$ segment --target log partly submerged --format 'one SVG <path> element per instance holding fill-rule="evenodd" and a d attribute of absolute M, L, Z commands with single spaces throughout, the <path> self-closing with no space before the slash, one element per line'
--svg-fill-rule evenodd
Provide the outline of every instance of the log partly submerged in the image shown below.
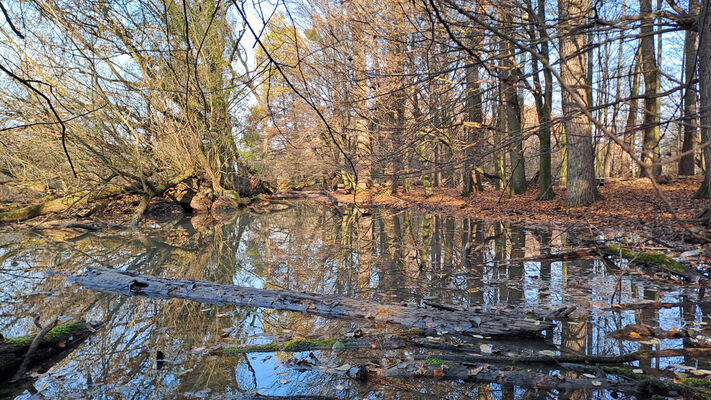
<path fill-rule="evenodd" d="M 39 342 L 30 354 L 27 363 L 26 369 L 33 369 L 39 366 L 48 366 L 60 359 L 68 352 L 73 350 L 99 328 L 99 324 L 94 325 L 83 322 L 75 322 L 56 326 L 41 337 Z M 6 384 L 8 380 L 14 377 L 27 355 L 36 335 L 8 338 L 0 338 L 0 384 Z M 0 390 L 0 398 L 4 391 Z"/>
<path fill-rule="evenodd" d="M 507 336 L 537 333 L 555 326 L 552 322 L 528 318 L 518 313 L 489 313 L 479 309 L 458 310 L 454 311 L 440 310 L 409 305 L 389 305 L 343 297 L 316 294 L 285 290 L 275 290 L 220 284 L 197 280 L 171 279 L 139 274 L 131 271 L 122 271 L 97 267 L 88 267 L 85 272 L 69 277 L 69 281 L 94 291 L 129 296 L 142 296 L 157 299 L 180 298 L 210 304 L 257 307 L 298 312 L 332 318 L 371 321 L 396 325 L 408 328 L 417 328 L 427 332 L 447 332 L 460 335 Z"/>

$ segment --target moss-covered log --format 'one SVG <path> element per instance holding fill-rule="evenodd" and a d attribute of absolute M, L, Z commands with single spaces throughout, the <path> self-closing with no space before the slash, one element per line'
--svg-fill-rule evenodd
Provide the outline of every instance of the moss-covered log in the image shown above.
<path fill-rule="evenodd" d="M 273 342 L 261 344 L 230 346 L 217 349 L 212 353 L 225 355 L 232 354 L 237 354 L 261 352 L 270 352 L 281 351 L 290 352 L 322 350 L 370 349 L 368 348 L 389 349 L 396 349 L 417 345 L 408 339 L 421 336 L 424 332 L 419 329 L 413 328 L 406 331 L 396 332 L 385 334 L 361 337 L 339 338 L 297 339 L 281 342 Z"/>
<path fill-rule="evenodd" d="M 606 244 L 604 248 L 604 252 L 609 255 L 620 257 L 628 260 L 637 263 L 659 270 L 691 280 L 696 280 L 699 275 L 685 265 L 664 254 L 647 252 L 637 252 L 616 244 Z"/>
<path fill-rule="evenodd" d="M 29 369 L 51 362 L 76 347 L 96 330 L 98 326 L 93 326 L 84 322 L 77 322 L 59 325 L 49 331 L 44 337 L 38 347 L 31 355 Z M 0 339 L 0 384 L 12 378 L 24 359 L 36 335 Z"/>
<path fill-rule="evenodd" d="M 63 197 L 29 205 L 24 205 L 10 206 L 8 210 L 0 213 L 0 222 L 16 222 L 25 220 L 52 213 L 58 213 L 67 211 L 70 207 L 85 204 L 92 201 L 100 200 L 115 196 L 122 192 L 118 189 L 102 190 L 93 192 L 83 191 L 79 192 Z"/>

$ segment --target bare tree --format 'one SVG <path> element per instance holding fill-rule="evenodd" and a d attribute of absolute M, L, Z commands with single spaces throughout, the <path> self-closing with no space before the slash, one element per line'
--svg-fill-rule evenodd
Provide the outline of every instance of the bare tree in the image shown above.
<path fill-rule="evenodd" d="M 579 27 L 583 25 L 588 11 L 584 0 L 559 0 L 558 5 L 559 12 L 560 46 L 561 63 L 560 68 L 561 84 L 571 90 L 562 90 L 563 127 L 566 135 L 568 155 L 567 165 L 566 202 L 569 206 L 578 206 L 592 204 L 598 195 L 594 175 L 594 157 L 592 143 L 592 125 L 588 118 L 580 112 L 578 104 L 572 97 L 576 96 L 580 99 L 587 99 L 585 81 L 586 77 L 585 46 L 586 38 L 583 32 L 579 32 Z"/>

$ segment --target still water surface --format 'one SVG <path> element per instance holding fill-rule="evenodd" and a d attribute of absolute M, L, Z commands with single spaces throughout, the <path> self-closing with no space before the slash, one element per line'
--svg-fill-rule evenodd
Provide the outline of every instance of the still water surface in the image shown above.
<path fill-rule="evenodd" d="M 375 380 L 363 383 L 317 369 L 298 371 L 291 367 L 295 359 L 310 359 L 331 367 L 362 362 L 387 363 L 428 351 L 423 349 L 258 353 L 228 356 L 210 355 L 208 350 L 216 346 L 265 343 L 300 338 L 340 337 L 358 328 L 372 328 L 353 323 L 272 310 L 205 305 L 181 300 L 156 300 L 99 294 L 68 284 L 63 274 L 72 274 L 91 264 L 154 275 L 274 289 L 286 289 L 352 297 L 386 303 L 431 301 L 462 306 L 481 306 L 493 310 L 505 307 L 530 310 L 577 304 L 573 320 L 560 323 L 545 339 L 528 339 L 514 347 L 524 355 L 547 349 L 576 354 L 614 355 L 642 349 L 677 348 L 684 346 L 681 339 L 668 339 L 649 344 L 611 339 L 606 334 L 630 323 L 644 323 L 670 330 L 706 325 L 711 306 L 694 304 L 697 289 L 659 283 L 635 272 L 621 276 L 597 257 L 565 261 L 525 261 L 544 253 L 566 251 L 572 238 L 569 233 L 544 231 L 467 218 L 402 211 L 337 209 L 305 202 L 289 210 L 268 214 L 256 214 L 244 211 L 217 220 L 204 216 L 149 223 L 141 230 L 109 230 L 97 233 L 69 230 L 1 230 L 0 239 L 0 332 L 7 337 L 36 333 L 33 318 L 46 321 L 60 315 L 65 320 L 105 321 L 104 327 L 33 384 L 45 398 L 235 398 L 245 394 L 284 395 L 315 395 L 364 399 L 393 398 L 405 399 L 462 398 L 500 399 L 515 398 L 619 398 L 623 395 L 602 390 L 542 394 L 523 388 L 453 381 Z M 647 373 L 671 377 L 676 364 L 708 368 L 708 362 L 677 357 L 637 362 Z M 616 304 L 658 301 L 679 303 L 678 308 L 617 310 L 610 307 L 614 292 Z M 17 398 L 32 398 L 27 390 Z M 158 350 L 166 360 L 156 361 Z"/>

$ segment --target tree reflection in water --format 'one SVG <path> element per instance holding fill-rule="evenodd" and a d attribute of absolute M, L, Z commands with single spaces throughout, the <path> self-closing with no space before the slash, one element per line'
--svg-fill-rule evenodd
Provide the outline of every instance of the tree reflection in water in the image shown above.
<path fill-rule="evenodd" d="M 670 329 L 704 321 L 711 310 L 689 303 L 677 308 L 614 311 L 608 308 L 619 279 L 597 258 L 568 261 L 514 261 L 565 248 L 569 238 L 563 232 L 544 232 L 474 219 L 403 211 L 373 210 L 365 214 L 353 209 L 335 210 L 324 206 L 304 204 L 283 212 L 256 216 L 245 211 L 218 221 L 206 216 L 154 223 L 141 230 L 109 230 L 91 235 L 71 230 L 7 229 L 0 233 L 0 331 L 7 337 L 35 332 L 33 317 L 43 322 L 60 315 L 69 319 L 106 320 L 106 326 L 34 384 L 46 397 L 161 398 L 201 396 L 219 397 L 258 392 L 266 395 L 321 394 L 344 398 L 442 398 L 477 397 L 482 399 L 530 396 L 526 389 L 443 381 L 382 381 L 359 384 L 317 371 L 297 372 L 282 365 L 295 354 L 265 353 L 227 357 L 210 356 L 203 350 L 222 343 L 256 343 L 300 337 L 338 336 L 358 327 L 354 323 L 270 310 L 210 306 L 178 300 L 162 301 L 99 294 L 67 285 L 63 274 L 73 274 L 87 265 L 100 265 L 160 276 L 196 279 L 258 287 L 295 290 L 354 297 L 382 302 L 419 302 L 423 299 L 463 306 L 538 308 L 577 304 L 576 320 L 560 323 L 549 339 L 564 350 L 585 354 L 613 355 L 645 348 L 682 347 L 681 340 L 663 340 L 657 345 L 645 345 L 606 338 L 606 334 L 628 323 L 642 322 Z M 620 282 L 622 303 L 656 300 L 679 302 L 696 299 L 694 289 L 667 289 L 639 275 L 625 275 Z M 403 351 L 374 350 L 316 353 L 322 361 L 335 365 L 362 360 L 390 360 L 404 357 Z M 654 370 L 685 362 L 682 358 L 642 361 L 641 366 Z M 592 392 L 558 393 L 561 398 L 591 398 Z M 166 355 L 160 369 L 156 362 L 157 350 Z M 535 353 L 533 347 L 522 346 L 522 353 Z"/>

